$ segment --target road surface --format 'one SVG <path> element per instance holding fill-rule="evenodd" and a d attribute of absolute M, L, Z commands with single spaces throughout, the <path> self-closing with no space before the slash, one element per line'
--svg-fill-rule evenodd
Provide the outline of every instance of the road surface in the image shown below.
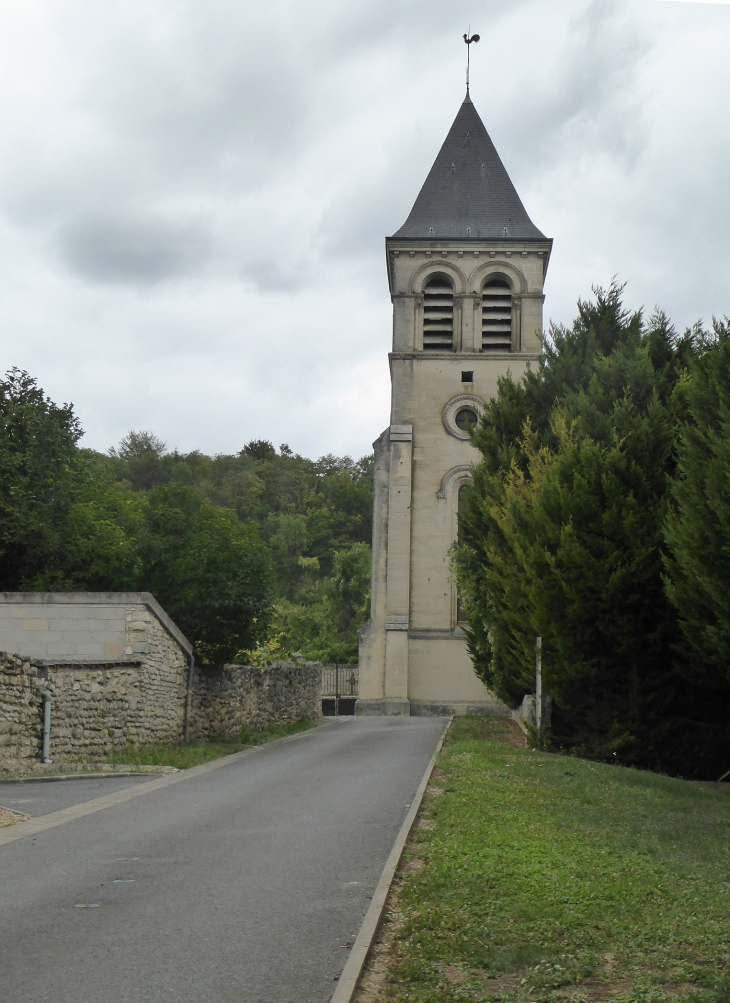
<path fill-rule="evenodd" d="M 269 745 L 214 770 L 145 792 L 142 780 L 131 799 L 0 847 L 0 995 L 4 1002 L 143 1003 L 167 1000 L 184 1003 L 325 1003 L 330 997 L 390 850 L 445 725 L 445 720 L 426 718 L 355 718 L 338 720 L 301 735 Z M 0 804 L 37 816 L 70 804 L 66 784 L 41 785 L 58 790 L 39 792 L 37 784 L 0 786 Z M 73 783 L 78 802 L 120 789 L 123 777 Z"/>
<path fill-rule="evenodd" d="M 118 790 L 156 779 L 156 774 L 145 775 L 81 779 L 52 779 L 35 780 L 26 783 L 10 782 L 0 783 L 0 806 L 37 818 L 52 812 L 84 802 Z"/>

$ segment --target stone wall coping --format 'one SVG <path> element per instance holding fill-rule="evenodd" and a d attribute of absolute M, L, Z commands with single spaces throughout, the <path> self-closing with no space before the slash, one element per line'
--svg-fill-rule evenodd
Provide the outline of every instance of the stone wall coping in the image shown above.
<path fill-rule="evenodd" d="M 222 667 L 225 669 L 254 669 L 258 672 L 265 672 L 269 669 L 279 669 L 284 667 L 298 669 L 309 669 L 318 667 L 325 668 L 324 662 L 311 662 L 304 658 L 298 658 L 294 659 L 286 658 L 282 658 L 272 662 L 267 662 L 266 665 L 249 665 L 245 662 L 228 662 Z M 201 671 L 205 672 L 209 669 L 219 670 L 221 666 L 203 666 Z M 344 661 L 339 664 L 344 665 Z"/>
<path fill-rule="evenodd" d="M 192 655 L 193 647 L 191 643 L 179 629 L 150 592 L 115 592 L 105 593 L 83 592 L 0 592 L 0 604 L 77 605 L 94 605 L 117 606 L 145 605 L 172 637 L 188 655 Z"/>
<path fill-rule="evenodd" d="M 118 668 L 139 667 L 143 665 L 143 659 L 138 657 L 132 658 L 125 658 L 121 657 L 114 659 L 78 659 L 68 658 L 40 659 L 34 658 L 30 659 L 32 665 L 42 668 L 54 668 L 59 669 L 63 668 L 82 669 L 111 669 Z"/>

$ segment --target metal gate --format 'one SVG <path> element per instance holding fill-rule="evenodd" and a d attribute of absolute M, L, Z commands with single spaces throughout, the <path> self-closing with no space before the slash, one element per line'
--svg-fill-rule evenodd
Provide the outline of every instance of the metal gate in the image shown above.
<path fill-rule="evenodd" d="M 326 716 L 353 715 L 358 694 L 359 674 L 359 668 L 357 664 L 324 664 L 322 671 L 322 712 Z"/>

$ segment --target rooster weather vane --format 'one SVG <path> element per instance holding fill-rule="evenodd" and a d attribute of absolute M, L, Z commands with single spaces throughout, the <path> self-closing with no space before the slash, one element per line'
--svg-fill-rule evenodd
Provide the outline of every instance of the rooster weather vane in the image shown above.
<path fill-rule="evenodd" d="M 466 80 L 467 95 L 469 91 L 469 81 L 470 59 L 470 46 L 472 43 L 476 43 L 480 41 L 480 35 L 478 34 L 471 35 L 468 33 L 463 35 L 464 42 L 467 46 L 467 57 Z"/>

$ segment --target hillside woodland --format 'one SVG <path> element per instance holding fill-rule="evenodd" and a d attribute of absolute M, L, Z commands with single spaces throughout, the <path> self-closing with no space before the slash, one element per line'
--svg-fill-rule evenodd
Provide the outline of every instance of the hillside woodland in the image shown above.
<path fill-rule="evenodd" d="M 0 386 L 0 590 L 151 591 L 195 645 L 198 658 L 216 664 L 234 659 L 259 660 L 302 652 L 306 657 L 343 661 L 357 660 L 357 632 L 369 611 L 372 461 L 326 456 L 315 462 L 264 441 L 249 442 L 235 455 L 168 452 L 152 432 L 131 432 L 106 455 L 78 447 L 82 430 L 71 406 L 52 403 L 29 374 L 13 369 Z"/>

